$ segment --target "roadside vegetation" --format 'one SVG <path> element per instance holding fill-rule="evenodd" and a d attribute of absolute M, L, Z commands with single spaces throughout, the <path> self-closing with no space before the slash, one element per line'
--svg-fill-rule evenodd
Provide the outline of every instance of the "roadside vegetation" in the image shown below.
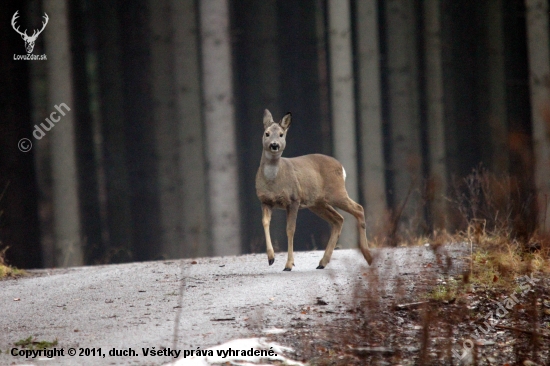
<path fill-rule="evenodd" d="M 5 254 L 9 247 L 7 246 L 2 249 L 2 243 L 0 239 L 0 280 L 6 278 L 12 278 L 21 276 L 25 274 L 25 271 L 12 267 L 7 264 L 5 260 Z M 2 201 L 2 199 L 8 187 L 8 183 L 4 188 L 0 194 L 0 204 Z M 0 205 L 0 228 L 2 224 L 3 211 Z"/>
<path fill-rule="evenodd" d="M 0 251 L 0 281 L 1 279 L 10 278 L 14 278 L 22 276 L 23 276 L 27 273 L 25 271 L 8 265 L 5 261 L 5 253 L 9 248 L 10 247 L 6 247 L 1 250 Z"/>
<path fill-rule="evenodd" d="M 444 230 L 434 231 L 430 235 L 399 237 L 396 221 L 386 226 L 386 233 L 373 238 L 376 246 L 421 246 L 434 251 L 436 260 L 426 265 L 422 276 L 418 276 L 410 283 L 396 283 L 394 293 L 385 293 L 376 266 L 370 266 L 357 282 L 353 306 L 342 310 L 342 321 L 336 325 L 319 322 L 313 328 L 305 324 L 298 324 L 293 330 L 292 339 L 303 339 L 292 346 L 300 350 L 296 356 L 310 365 L 375 365 L 379 364 L 422 365 L 550 365 L 550 237 L 537 230 L 535 219 L 532 215 L 535 198 L 523 195 L 524 190 L 509 177 L 498 177 L 480 168 L 455 185 L 455 193 L 447 199 L 460 223 L 452 234 Z M 449 245 L 461 245 L 464 255 L 459 259 L 449 256 Z"/>

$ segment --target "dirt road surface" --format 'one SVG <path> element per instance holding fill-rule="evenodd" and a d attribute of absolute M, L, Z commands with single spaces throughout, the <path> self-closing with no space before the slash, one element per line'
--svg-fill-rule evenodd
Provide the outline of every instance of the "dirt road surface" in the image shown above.
<path fill-rule="evenodd" d="M 234 339 L 267 335 L 262 333 L 266 329 L 275 328 L 286 329 L 299 319 L 311 317 L 300 310 L 306 307 L 322 307 L 322 317 L 315 322 L 331 322 L 331 317 L 353 302 L 354 289 L 374 268 L 381 277 L 380 286 L 385 286 L 390 294 L 398 279 L 405 287 L 410 297 L 414 299 L 415 287 L 427 270 L 436 271 L 434 251 L 427 247 L 377 249 L 375 261 L 370 269 L 357 250 L 336 250 L 331 261 L 325 270 L 315 270 L 322 255 L 321 251 L 295 253 L 295 268 L 290 272 L 282 272 L 287 253 L 277 253 L 275 264 L 269 267 L 265 253 L 230 257 L 203 258 L 75 268 L 32 271 L 29 277 L 0 281 L 0 365 L 160 365 L 175 361 L 173 356 L 144 356 L 144 349 L 180 351 L 179 361 L 186 350 L 206 349 Z M 56 349 L 63 350 L 63 356 L 29 358 L 11 355 L 29 349 L 15 344 L 30 337 L 35 341 L 57 342 Z M 447 246 L 449 257 L 454 258 L 453 271 L 460 272 L 460 260 L 467 248 L 463 245 Z M 67 354 L 71 347 L 78 353 L 73 357 Z M 177 342 L 174 334 L 177 326 Z"/>

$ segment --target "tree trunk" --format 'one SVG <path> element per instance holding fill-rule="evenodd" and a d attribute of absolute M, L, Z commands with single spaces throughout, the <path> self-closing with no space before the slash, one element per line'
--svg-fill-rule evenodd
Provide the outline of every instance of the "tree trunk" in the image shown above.
<path fill-rule="evenodd" d="M 385 168 L 383 146 L 381 91 L 381 82 L 377 0 L 358 0 L 357 5 L 357 44 L 359 77 L 358 82 L 359 118 L 361 130 L 361 182 L 360 187 L 362 191 L 367 218 L 368 232 L 383 225 L 387 210 L 386 197 Z"/>
<path fill-rule="evenodd" d="M 263 242 L 265 237 L 261 220 L 261 210 L 259 201 L 256 195 L 255 184 L 255 177 L 262 153 L 261 142 L 263 110 L 268 108 L 276 119 L 280 119 L 287 110 L 283 108 L 280 97 L 281 83 L 277 20 L 277 0 L 240 0 L 240 6 L 235 9 L 236 21 L 243 29 L 238 46 L 240 52 L 237 58 L 240 62 L 239 69 L 239 90 L 247 97 L 240 99 L 240 112 L 249 123 L 239 124 L 238 134 L 245 140 L 254 142 L 249 144 L 241 144 L 239 148 L 243 164 L 249 169 L 243 169 L 243 192 L 245 197 L 243 207 L 245 216 L 248 226 L 243 234 L 243 239 L 249 249 L 255 252 L 262 250 L 257 246 Z M 286 214 L 277 210 L 273 214 L 270 227 L 272 241 L 277 245 L 286 242 Z"/>
<path fill-rule="evenodd" d="M 116 4 L 109 0 L 102 0 L 92 3 L 96 31 L 99 108 L 102 137 L 103 170 L 105 186 L 105 195 L 106 219 L 108 236 L 107 251 L 104 255 L 103 261 L 117 262 L 130 260 L 131 256 L 124 253 L 131 253 L 133 228 L 132 217 L 130 181 L 127 160 L 127 136 L 125 128 L 122 61 L 121 36 L 121 27 L 119 22 Z"/>
<path fill-rule="evenodd" d="M 34 139 L 32 135 L 34 98 L 31 99 L 28 87 L 30 78 L 36 81 L 33 68 L 37 63 L 44 67 L 48 61 L 28 61 L 14 60 L 6 56 L 0 63 L 0 73 L 3 77 L 0 92 L 0 102 L 2 110 L 2 121 L 0 125 L 0 251 L 9 247 L 5 254 L 7 263 L 22 268 L 40 268 L 43 264 L 40 242 L 37 202 L 37 182 L 34 161 L 36 157 L 38 140 Z M 39 20 L 32 20 L 28 14 L 41 12 L 28 2 L 12 1 L 2 1 L 0 5 L 0 23 L 8 25 L 17 9 L 20 16 L 16 21 L 21 30 L 42 25 Z M 3 55 L 26 54 L 23 40 L 12 30 L 6 28 L 0 47 L 0 51 Z M 37 45 L 33 54 L 44 54 Z M 31 147 L 30 142 L 33 146 L 29 152 L 25 149 Z M 45 122 L 42 117 L 39 122 Z M 26 34 L 33 34 L 30 30 Z M 23 138 L 29 139 L 22 142 Z"/>
<path fill-rule="evenodd" d="M 118 18 L 120 22 L 120 47 L 122 56 L 123 96 L 124 103 L 123 116 L 125 123 L 126 161 L 128 172 L 131 207 L 132 229 L 132 254 L 134 260 L 148 260 L 161 257 L 163 253 L 154 244 L 162 237 L 159 190 L 156 127 L 152 122 L 154 109 L 153 103 L 152 86 L 151 52 L 152 36 L 150 20 L 151 13 L 149 1 L 118 1 Z"/>
<path fill-rule="evenodd" d="M 480 84 L 479 91 L 479 118 L 482 128 L 481 134 L 489 141 L 484 141 L 482 148 L 482 158 L 486 165 L 494 172 L 500 174 L 507 174 L 509 170 L 508 125 L 506 97 L 506 83 L 504 32 L 504 7 L 503 0 L 479 1 L 480 12 L 478 24 L 483 24 L 481 41 L 479 47 L 478 79 Z"/>
<path fill-rule="evenodd" d="M 168 21 L 174 12 L 170 6 L 171 2 L 150 0 L 149 4 L 150 12 L 151 44 L 151 81 L 153 104 L 153 117 L 156 140 L 156 145 L 158 172 L 160 227 L 161 233 L 159 254 L 167 258 L 179 258 L 183 256 L 185 243 L 181 242 L 183 233 L 182 228 L 183 217 L 182 204 L 183 200 L 181 174 L 178 168 L 180 160 L 178 154 L 180 149 L 178 129 L 179 125 L 176 116 L 174 96 L 173 71 L 174 61 L 172 52 L 174 47 L 172 37 L 174 25 Z"/>
<path fill-rule="evenodd" d="M 202 0 L 200 4 L 200 11 L 203 88 L 205 111 L 206 143 L 209 202 L 213 246 L 215 255 L 233 255 L 241 252 L 241 239 L 238 170 L 232 77 L 231 45 L 229 31 L 229 12 L 227 0 Z"/>
<path fill-rule="evenodd" d="M 348 0 L 329 0 L 328 5 L 329 28 L 330 66 L 331 73 L 330 77 L 332 86 L 331 91 L 334 150 L 335 157 L 343 164 L 346 172 L 346 187 L 349 197 L 358 202 L 357 161 L 356 144 L 354 80 L 352 58 L 350 15 L 350 5 Z M 350 214 L 342 213 L 346 216 L 339 242 L 341 247 L 346 248 L 357 247 L 357 228 L 355 220 Z"/>
<path fill-rule="evenodd" d="M 208 241 L 209 227 L 207 219 L 206 181 L 203 131 L 203 124 L 201 110 L 201 97 L 199 63 L 198 31 L 197 22 L 197 8 L 194 0 L 171 0 L 171 24 L 173 31 L 174 69 L 175 115 L 179 137 L 179 163 L 182 194 L 181 209 L 183 213 L 181 224 L 183 232 L 182 254 L 186 257 L 202 257 L 210 255 L 212 251 Z"/>
<path fill-rule="evenodd" d="M 325 0 L 315 0 L 315 26 L 318 76 L 317 85 L 319 92 L 319 122 L 321 129 L 321 153 L 328 155 L 332 155 L 333 148 L 332 139 L 331 117 L 330 112 L 331 109 L 330 104 L 331 100 L 330 95 L 330 88 L 328 60 L 327 33 Z"/>
<path fill-rule="evenodd" d="M 435 229 L 447 229 L 447 211 L 445 195 L 447 190 L 446 150 L 445 137 L 444 83 L 443 78 L 441 20 L 440 12 L 441 0 L 425 0 L 423 5 L 424 23 L 425 80 L 427 120 L 428 127 L 429 161 L 429 176 L 428 189 L 430 205 L 431 223 Z"/>
<path fill-rule="evenodd" d="M 55 118 L 60 118 L 56 125 L 47 133 L 51 135 L 51 144 L 53 191 L 53 198 L 56 248 L 57 252 L 56 263 L 57 267 L 78 266 L 83 264 L 83 259 L 81 231 L 81 218 L 79 208 L 78 185 L 78 178 L 76 162 L 76 150 L 74 112 L 73 94 L 71 56 L 70 51 L 67 0 L 44 0 L 44 11 L 52 16 L 50 21 L 44 32 L 48 67 L 48 76 L 50 104 Z"/>
<path fill-rule="evenodd" d="M 419 108 L 418 60 L 417 49 L 417 27 L 415 5 L 414 0 L 389 0 L 384 3 L 386 15 L 389 117 L 391 135 L 391 166 L 393 193 L 392 197 L 394 216 L 394 224 L 404 231 L 417 230 L 423 221 L 420 195 L 422 176 L 422 157 L 420 141 L 421 127 Z"/>
<path fill-rule="evenodd" d="M 106 247 L 104 241 L 106 237 L 104 233 L 105 227 L 102 223 L 101 210 L 99 198 L 99 165 L 100 145 L 95 142 L 100 141 L 97 114 L 95 120 L 92 114 L 92 106 L 96 105 L 95 95 L 92 94 L 95 61 L 91 35 L 93 22 L 90 9 L 83 4 L 87 0 L 74 0 L 69 3 L 70 37 L 73 70 L 74 120 L 79 122 L 75 124 L 76 154 L 76 161 L 79 178 L 78 182 L 81 217 L 81 226 L 84 248 L 84 260 L 86 264 L 94 264 L 100 262 L 104 254 Z"/>
<path fill-rule="evenodd" d="M 549 25 L 548 14 L 548 2 L 544 0 L 526 0 L 528 45 L 530 77 L 532 126 L 535 158 L 535 180 L 538 202 L 538 215 L 539 229 L 548 232 L 550 228 L 550 216 L 548 211 L 550 196 L 550 141 L 549 137 L 550 121 L 550 83 L 550 58 L 548 29 Z"/>

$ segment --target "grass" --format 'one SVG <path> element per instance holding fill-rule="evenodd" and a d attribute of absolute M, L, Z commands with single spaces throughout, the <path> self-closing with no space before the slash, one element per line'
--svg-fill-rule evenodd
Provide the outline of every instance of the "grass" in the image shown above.
<path fill-rule="evenodd" d="M 1 279 L 10 278 L 15 278 L 23 276 L 27 274 L 26 271 L 10 266 L 5 263 L 5 252 L 10 248 L 8 247 L 3 248 L 5 249 L 0 250 L 0 281 Z"/>
<path fill-rule="evenodd" d="M 370 266 L 356 281 L 352 298 L 345 304 L 336 324 L 326 324 L 321 321 L 313 326 L 304 322 L 294 327 L 295 349 L 300 349 L 297 358 L 311 365 L 357 365 L 374 364 L 433 365 L 462 364 L 463 342 L 471 341 L 474 346 L 469 364 L 474 365 L 498 364 L 550 364 L 550 350 L 548 341 L 550 326 L 550 297 L 546 283 L 550 277 L 550 236 L 537 231 L 533 199 L 519 183 L 510 177 L 498 177 L 480 168 L 460 182 L 453 197 L 449 198 L 448 216 L 451 228 L 437 230 L 399 225 L 402 208 L 393 214 L 389 213 L 369 230 L 369 247 L 426 246 L 434 251 L 435 261 L 427 263 L 416 278 L 397 279 L 390 293 L 386 293 L 385 286 L 376 266 Z M 452 256 L 445 244 L 466 242 L 471 250 L 458 259 Z M 526 290 L 522 279 L 526 275 L 540 281 Z M 513 305 L 503 318 L 498 304 Z M 489 342 L 485 347 L 473 343 L 477 336 Z M 520 300 L 510 304 L 513 295 Z M 491 317 L 491 328 L 484 324 Z M 429 202 L 424 202 L 423 207 L 430 207 Z"/>
<path fill-rule="evenodd" d="M 32 349 L 44 349 L 51 348 L 57 346 L 58 342 L 57 338 L 55 340 L 51 342 L 47 341 L 38 341 L 31 336 L 27 337 L 29 338 L 23 339 L 22 339 L 14 343 L 15 346 L 18 346 L 23 348 Z"/>
<path fill-rule="evenodd" d="M 27 273 L 23 270 L 18 269 L 7 265 L 5 259 L 5 254 L 9 247 L 5 247 L 5 248 L 0 250 L 0 280 L 6 278 L 13 278 L 22 276 Z M 9 180 L 6 185 L 0 194 L 0 203 L 9 185 Z M 3 216 L 3 212 L 0 208 L 0 220 Z M 1 240 L 0 244 L 2 244 Z"/>

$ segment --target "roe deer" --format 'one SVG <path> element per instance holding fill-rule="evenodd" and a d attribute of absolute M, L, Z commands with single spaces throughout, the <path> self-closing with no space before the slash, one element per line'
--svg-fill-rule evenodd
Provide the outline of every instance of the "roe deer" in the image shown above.
<path fill-rule="evenodd" d="M 262 205 L 262 221 L 265 233 L 269 266 L 274 263 L 274 252 L 271 241 L 269 227 L 273 208 L 285 209 L 287 214 L 288 258 L 283 271 L 291 271 L 294 264 L 293 251 L 293 240 L 296 224 L 297 213 L 300 208 L 308 208 L 317 215 L 328 222 L 331 227 L 331 234 L 323 257 L 320 261 L 317 269 L 322 269 L 329 263 L 331 256 L 341 232 L 344 218 L 333 207 L 339 208 L 351 214 L 357 219 L 359 232 L 359 246 L 364 257 L 370 266 L 372 258 L 367 246 L 365 218 L 363 207 L 349 198 L 345 186 L 345 171 L 341 163 L 329 156 L 318 154 L 314 154 L 291 158 L 281 158 L 282 153 L 286 145 L 286 135 L 291 122 L 291 113 L 287 113 L 277 124 L 270 113 L 266 108 L 263 119 L 264 128 L 263 141 L 263 151 L 259 169 L 256 176 L 256 191 Z"/>

